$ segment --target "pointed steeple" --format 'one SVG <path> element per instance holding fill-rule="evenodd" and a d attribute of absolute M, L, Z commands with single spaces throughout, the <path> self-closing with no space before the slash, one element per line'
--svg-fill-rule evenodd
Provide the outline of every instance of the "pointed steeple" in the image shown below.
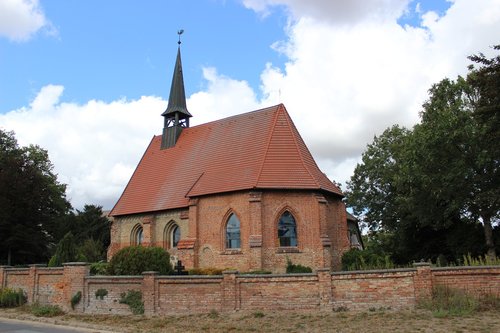
<path fill-rule="evenodd" d="M 181 133 L 183 128 L 189 127 L 189 118 L 192 116 L 187 109 L 182 69 L 181 55 L 180 50 L 180 35 L 182 34 L 183 30 L 178 31 L 179 37 L 179 44 L 169 97 L 167 109 L 161 114 L 164 118 L 164 125 L 161 149 L 169 148 L 175 146 L 177 140 Z"/>

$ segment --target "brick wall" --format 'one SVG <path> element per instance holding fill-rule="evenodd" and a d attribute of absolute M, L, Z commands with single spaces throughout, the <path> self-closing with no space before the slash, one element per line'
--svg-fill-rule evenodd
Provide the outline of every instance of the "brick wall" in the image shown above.
<path fill-rule="evenodd" d="M 294 310 L 330 311 L 340 308 L 346 308 L 353 311 L 383 308 L 401 309 L 414 307 L 418 300 L 430 296 L 433 286 L 443 285 L 462 289 L 474 295 L 492 294 L 500 297 L 500 267 L 484 267 L 432 268 L 427 264 L 418 264 L 412 269 L 387 270 L 331 273 L 329 269 L 320 269 L 316 273 L 306 274 L 244 275 L 234 271 L 227 271 L 221 276 L 158 276 L 156 272 L 144 272 L 142 276 L 89 276 L 88 265 L 81 263 L 68 263 L 62 268 L 46 268 L 35 266 L 25 269 L 17 269 L 0 266 L 0 286 L 23 289 L 27 294 L 29 303 L 42 300 L 48 303 L 60 305 L 64 310 L 93 314 L 115 314 L 126 315 L 132 313 L 127 305 L 119 303 L 122 294 L 130 290 L 137 290 L 142 292 L 146 315 L 164 315 L 168 314 L 209 312 L 213 310 L 225 312 L 239 310 L 247 310 L 251 311 Z M 82 291 L 82 299 L 75 309 L 71 310 L 70 303 L 71 298 L 78 291 Z M 107 294 L 100 299 L 95 293 L 100 289 L 106 290 Z"/>

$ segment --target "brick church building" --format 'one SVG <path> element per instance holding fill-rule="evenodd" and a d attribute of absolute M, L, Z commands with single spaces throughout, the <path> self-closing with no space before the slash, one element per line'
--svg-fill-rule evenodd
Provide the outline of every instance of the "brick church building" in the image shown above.
<path fill-rule="evenodd" d="M 164 247 L 173 256 L 181 260 L 185 268 L 229 268 L 241 271 L 266 270 L 281 273 L 285 271 L 287 260 L 316 269 L 323 268 L 339 269 L 342 253 L 351 248 L 345 208 L 341 191 L 318 167 L 283 104 L 270 107 L 191 127 L 189 121 L 191 115 L 186 106 L 180 51 L 179 46 L 167 108 L 163 114 L 164 126 L 162 135 L 154 136 L 122 194 L 110 214 L 114 219 L 111 231 L 111 243 L 108 253 L 109 258 L 120 249 L 130 245 L 157 246 Z"/>

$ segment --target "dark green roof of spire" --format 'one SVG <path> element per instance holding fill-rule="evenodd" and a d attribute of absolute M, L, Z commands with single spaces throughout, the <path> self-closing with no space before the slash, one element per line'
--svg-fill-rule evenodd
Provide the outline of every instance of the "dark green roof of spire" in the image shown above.
<path fill-rule="evenodd" d="M 188 118 L 192 116 L 187 109 L 186 105 L 186 101 L 183 78 L 180 50 L 179 46 L 177 54 L 176 62 L 173 75 L 170 93 L 168 103 L 167 109 L 161 115 L 167 117 L 174 116 L 176 112 L 180 113 L 179 115 L 179 119 L 184 119 Z"/>

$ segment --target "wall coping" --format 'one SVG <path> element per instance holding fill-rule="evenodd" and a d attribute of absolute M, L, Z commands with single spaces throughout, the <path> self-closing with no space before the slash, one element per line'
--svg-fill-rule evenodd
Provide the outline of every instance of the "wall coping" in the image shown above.
<path fill-rule="evenodd" d="M 89 279 L 97 279 L 95 280 L 104 279 L 112 279 L 117 280 L 124 279 L 122 280 L 129 279 L 133 279 L 142 280 L 144 276 L 140 275 L 122 275 L 118 276 L 106 275 L 89 275 L 84 278 Z"/>
<path fill-rule="evenodd" d="M 332 272 L 331 275 L 340 276 L 338 275 L 363 274 L 383 274 L 390 273 L 411 272 L 415 272 L 418 270 L 415 268 L 402 268 L 398 269 L 388 269 L 368 270 L 360 270 L 350 271 Z"/>
<path fill-rule="evenodd" d="M 443 271 L 462 270 L 479 270 L 496 269 L 500 270 L 500 266 L 458 266 L 454 267 L 434 267 L 430 269 L 433 271 Z"/>
<path fill-rule="evenodd" d="M 62 263 L 63 267 L 66 266 L 89 266 L 90 264 L 86 262 L 68 262 L 66 263 Z"/>
<path fill-rule="evenodd" d="M 162 276 L 157 276 L 157 279 L 176 280 L 181 280 L 188 279 L 186 280 L 204 279 L 208 280 L 212 279 L 215 280 L 219 280 L 223 279 L 223 275 L 160 275 Z"/>

